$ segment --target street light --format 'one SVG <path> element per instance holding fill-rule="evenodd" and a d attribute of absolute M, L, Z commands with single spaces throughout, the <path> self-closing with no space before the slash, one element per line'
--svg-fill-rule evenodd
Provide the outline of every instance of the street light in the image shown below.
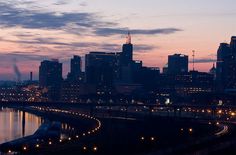
<path fill-rule="evenodd" d="M 153 137 L 151 137 L 151 141 L 154 141 L 156 139 Z"/>
<path fill-rule="evenodd" d="M 27 150 L 27 147 L 25 146 L 24 145 L 23 150 Z"/>
<path fill-rule="evenodd" d="M 98 149 L 95 145 L 93 148 L 93 152 L 94 150 L 96 152 Z"/>
<path fill-rule="evenodd" d="M 190 133 L 194 131 L 193 130 L 192 128 L 189 128 L 189 131 Z"/>

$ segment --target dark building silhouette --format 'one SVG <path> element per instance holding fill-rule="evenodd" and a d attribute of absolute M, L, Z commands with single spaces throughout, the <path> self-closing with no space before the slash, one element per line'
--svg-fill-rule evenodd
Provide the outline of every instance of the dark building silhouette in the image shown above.
<path fill-rule="evenodd" d="M 227 75 L 229 71 L 228 68 L 229 64 L 228 63 L 231 58 L 230 59 L 231 52 L 229 44 L 225 43 L 221 43 L 218 49 L 217 54 L 217 69 L 216 73 L 217 77 L 216 76 L 217 80 L 217 88 L 219 91 L 223 91 L 226 85 L 226 81 Z"/>
<path fill-rule="evenodd" d="M 164 74 L 168 74 L 168 62 L 163 68 L 162 73 Z"/>
<path fill-rule="evenodd" d="M 185 74 L 179 75 L 175 77 L 175 83 L 176 81 L 175 89 L 177 93 L 178 94 L 182 96 L 196 94 L 210 93 L 213 92 L 213 87 L 214 75 L 207 73 L 195 71 L 190 71 L 190 72 Z"/>
<path fill-rule="evenodd" d="M 216 70 L 215 63 L 213 63 L 213 67 L 209 70 L 209 74 L 212 74 L 214 77 L 214 82 L 216 79 Z"/>
<path fill-rule="evenodd" d="M 133 46 L 131 43 L 131 37 L 128 33 L 126 44 L 123 45 L 122 52 L 91 52 L 85 56 L 85 74 L 81 70 L 81 56 L 74 56 L 71 60 L 71 70 L 66 80 L 62 81 L 62 65 L 57 61 L 42 61 L 40 68 L 40 86 L 43 87 L 48 88 L 49 99 L 53 101 L 59 100 L 66 102 L 80 102 L 88 97 L 96 99 L 103 98 L 109 99 L 115 96 L 133 98 L 150 98 L 150 103 L 162 101 L 158 98 L 164 99 L 162 103 L 171 103 L 170 99 L 185 97 L 189 97 L 198 94 L 209 94 L 214 91 L 213 86 L 216 73 L 220 75 L 224 83 L 228 80 L 223 79 L 227 77 L 229 79 L 233 77 L 232 72 L 229 71 L 234 67 L 233 54 L 235 50 L 235 42 L 232 37 L 231 45 L 226 44 L 222 44 L 218 52 L 219 61 L 217 63 L 218 70 L 213 66 L 210 73 L 205 73 L 194 71 L 188 72 L 188 55 L 176 54 L 168 56 L 168 64 L 164 67 L 163 72 L 165 74 L 160 74 L 160 69 L 155 67 L 144 67 L 142 61 L 137 61 L 133 60 Z M 221 72 L 219 72 L 220 66 L 221 68 Z"/>
<path fill-rule="evenodd" d="M 159 88 L 159 92 L 161 93 L 163 92 L 167 92 L 170 94 L 180 96 L 187 96 L 195 94 L 209 93 L 213 92 L 214 76 L 214 75 L 202 72 L 194 71 L 190 71 L 190 72 L 178 74 L 174 75 L 175 74 L 162 74 L 160 78 Z"/>
<path fill-rule="evenodd" d="M 66 102 L 71 102 L 71 103 L 75 102 L 79 102 L 79 100 L 81 89 L 81 83 L 78 81 L 74 81 L 66 80 L 62 82 L 61 91 L 61 101 Z"/>
<path fill-rule="evenodd" d="M 34 81 L 33 80 L 33 72 L 30 72 L 30 82 Z"/>
<path fill-rule="evenodd" d="M 179 54 L 176 54 L 168 56 L 168 74 L 176 74 L 187 73 L 188 71 L 188 56 L 186 55 Z"/>
<path fill-rule="evenodd" d="M 79 56 L 74 56 L 71 60 L 71 74 L 75 76 L 79 76 L 81 73 L 81 57 Z"/>
<path fill-rule="evenodd" d="M 121 56 L 121 62 L 122 66 L 127 66 L 131 64 L 132 64 L 133 60 L 133 44 L 131 42 L 131 36 L 129 32 L 128 34 L 126 44 L 123 44 Z"/>
<path fill-rule="evenodd" d="M 85 76 L 86 80 L 86 83 L 99 85 L 102 86 L 110 86 L 113 84 L 114 80 L 118 78 L 119 74 L 118 68 L 119 68 L 118 60 L 119 55 L 115 53 L 95 52 L 91 52 L 85 56 L 85 66 L 86 72 Z"/>
<path fill-rule="evenodd" d="M 71 70 L 67 78 L 63 83 L 62 88 L 62 92 L 61 97 L 63 101 L 75 102 L 79 99 L 78 96 L 83 95 L 96 93 L 94 94 L 104 94 L 108 93 L 110 94 L 113 92 L 113 88 L 118 85 L 128 85 L 133 87 L 132 81 L 134 81 L 134 77 L 133 74 L 139 70 L 140 66 L 142 67 L 142 63 L 133 61 L 133 46 L 131 43 L 131 37 L 128 33 L 126 44 L 123 45 L 122 52 L 113 53 L 109 52 L 91 52 L 85 56 L 85 73 L 83 76 L 83 72 L 81 72 L 81 59 L 79 56 L 75 56 L 71 61 Z M 84 77 L 84 80 L 80 80 Z"/>
<path fill-rule="evenodd" d="M 39 81 L 40 87 L 49 89 L 48 90 L 48 97 L 50 101 L 58 101 L 60 98 L 60 93 L 62 78 L 62 63 L 58 63 L 60 62 L 57 60 L 51 60 L 53 61 L 44 60 L 46 61 L 42 61 L 40 66 L 39 69 Z"/>
<path fill-rule="evenodd" d="M 230 47 L 233 53 L 236 53 L 236 36 L 232 36 L 231 39 Z"/>
<path fill-rule="evenodd" d="M 120 76 L 120 80 L 119 82 L 123 84 L 130 84 L 134 82 L 134 72 L 136 72 L 138 66 L 138 68 L 143 65 L 141 61 L 133 61 L 133 44 L 131 42 L 131 35 L 132 34 L 128 33 L 125 44 L 123 44 L 122 48 L 122 52 L 118 54 L 120 54 L 119 60 Z"/>
<path fill-rule="evenodd" d="M 217 68 L 216 72 L 217 88 L 218 91 L 234 91 L 236 88 L 236 37 L 232 37 L 231 39 L 231 43 L 229 44 L 225 43 L 221 43 L 219 48 L 217 52 Z"/>
<path fill-rule="evenodd" d="M 135 83 L 142 84 L 146 92 L 147 91 L 151 91 L 156 89 L 158 84 L 159 84 L 160 70 L 158 67 L 142 67 L 138 69 L 137 69 L 135 73 L 134 74 L 134 81 Z"/>
<path fill-rule="evenodd" d="M 71 59 L 70 65 L 71 69 L 70 68 L 70 73 L 69 73 L 67 78 L 69 79 L 67 80 L 74 81 L 82 81 L 82 74 L 83 76 L 81 69 L 81 63 L 82 65 L 81 57 L 76 55 Z"/>
<path fill-rule="evenodd" d="M 80 102 L 80 97 L 82 94 L 86 94 L 86 89 L 90 87 L 85 88 L 86 85 L 84 83 L 84 72 L 81 71 L 82 61 L 80 56 L 74 55 L 72 59 L 71 58 L 70 67 L 71 67 L 70 71 L 67 76 L 67 80 L 66 78 L 62 83 L 61 88 L 61 101 L 66 102 L 72 102 L 70 103 L 76 102 Z"/>

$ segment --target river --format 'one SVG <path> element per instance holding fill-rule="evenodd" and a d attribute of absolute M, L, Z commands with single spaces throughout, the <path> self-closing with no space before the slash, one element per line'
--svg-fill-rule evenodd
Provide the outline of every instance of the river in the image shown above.
<path fill-rule="evenodd" d="M 19 138 L 26 136 L 31 135 L 36 131 L 41 124 L 42 123 L 42 119 L 39 117 L 35 115 L 25 112 L 8 108 L 0 108 L 0 144 L 3 143 Z"/>

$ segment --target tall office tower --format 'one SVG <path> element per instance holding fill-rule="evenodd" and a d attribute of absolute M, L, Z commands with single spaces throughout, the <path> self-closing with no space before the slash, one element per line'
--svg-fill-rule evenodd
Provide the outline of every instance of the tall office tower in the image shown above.
<path fill-rule="evenodd" d="M 76 55 L 71 59 L 70 67 L 71 67 L 70 73 L 68 75 L 68 79 L 74 81 L 80 81 L 81 77 L 81 57 Z"/>
<path fill-rule="evenodd" d="M 111 86 L 113 82 L 117 77 L 119 72 L 118 69 L 118 57 L 120 56 L 115 53 L 96 52 L 90 52 L 90 53 L 86 55 L 85 60 L 86 74 L 85 72 L 86 82 L 88 83 L 103 86 Z"/>
<path fill-rule="evenodd" d="M 30 82 L 34 81 L 33 80 L 33 72 L 30 72 Z"/>
<path fill-rule="evenodd" d="M 228 63 L 227 59 L 229 59 L 231 54 L 231 52 L 229 44 L 225 43 L 221 43 L 218 49 L 217 54 L 217 63 L 216 76 L 217 86 L 217 90 L 222 91 L 223 91 L 226 84 L 226 76 L 228 71 L 227 66 L 229 66 Z"/>
<path fill-rule="evenodd" d="M 173 55 L 169 55 L 168 58 L 168 74 L 172 74 L 174 75 L 178 74 L 187 73 L 188 71 L 188 56 L 180 54 L 175 54 Z"/>
<path fill-rule="evenodd" d="M 232 51 L 232 52 L 236 54 L 236 36 L 232 36 L 231 39 L 230 47 Z"/>
<path fill-rule="evenodd" d="M 121 56 L 121 62 L 122 66 L 127 66 L 131 64 L 133 60 L 133 44 L 131 42 L 131 35 L 132 34 L 128 33 L 127 40 L 126 39 L 126 44 L 123 44 Z"/>
<path fill-rule="evenodd" d="M 59 101 L 60 99 L 60 91 L 62 79 L 62 63 L 58 63 L 60 62 L 57 60 L 50 60 L 52 61 L 44 60 L 46 61 L 42 61 L 40 66 L 39 69 L 39 81 L 40 87 L 49 89 L 48 90 L 48 97 L 50 101 Z"/>
<path fill-rule="evenodd" d="M 81 72 L 81 57 L 79 56 L 74 56 L 71 60 L 71 73 L 76 76 L 79 76 Z"/>
<path fill-rule="evenodd" d="M 133 58 L 133 44 L 131 42 L 131 35 L 128 31 L 128 34 L 126 38 L 126 42 L 127 43 L 123 44 L 122 48 L 122 52 L 120 54 L 120 69 L 121 73 L 120 75 L 120 79 L 122 83 L 132 83 L 133 79 L 132 81 L 133 76 L 132 74 L 134 69 L 133 67 L 134 63 Z"/>
<path fill-rule="evenodd" d="M 231 39 L 230 47 L 232 55 L 230 57 L 229 62 L 230 60 L 229 65 L 229 73 L 228 77 L 229 81 L 227 85 L 228 88 L 226 89 L 233 89 L 231 90 L 236 91 L 236 36 L 232 36 Z"/>
<path fill-rule="evenodd" d="M 217 87 L 218 91 L 233 90 L 235 90 L 236 88 L 236 38 L 232 36 L 230 45 L 226 43 L 221 43 L 217 53 L 217 68 L 216 73 Z"/>

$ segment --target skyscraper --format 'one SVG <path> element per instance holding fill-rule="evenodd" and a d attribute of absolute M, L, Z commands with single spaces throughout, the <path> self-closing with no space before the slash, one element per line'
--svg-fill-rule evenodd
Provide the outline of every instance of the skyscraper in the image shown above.
<path fill-rule="evenodd" d="M 86 55 L 85 59 L 86 73 L 86 82 L 92 84 L 108 86 L 111 86 L 115 78 L 116 79 L 117 77 L 119 72 L 118 69 L 118 57 L 120 56 L 115 53 L 96 52 L 90 52 L 90 53 Z"/>
<path fill-rule="evenodd" d="M 124 83 L 132 83 L 133 80 L 132 79 L 133 67 L 134 63 L 133 58 L 133 44 L 131 42 L 131 35 L 128 31 L 128 34 L 126 38 L 126 42 L 127 43 L 123 44 L 122 48 L 122 52 L 120 54 L 120 67 L 121 75 L 120 73 L 121 81 Z"/>
<path fill-rule="evenodd" d="M 231 39 L 230 47 L 233 53 L 236 53 L 236 36 L 232 36 Z"/>
<path fill-rule="evenodd" d="M 50 60 L 52 61 L 44 60 L 46 61 L 42 61 L 40 66 L 39 69 L 39 81 L 40 87 L 49 89 L 48 90 L 48 96 L 49 100 L 54 101 L 58 101 L 60 98 L 60 91 L 62 79 L 62 63 L 58 63 L 60 62 L 57 60 Z"/>
<path fill-rule="evenodd" d="M 81 57 L 76 55 L 74 55 L 74 56 L 71 60 L 70 65 L 71 69 L 69 74 L 68 75 L 68 79 L 72 81 L 80 81 L 81 77 L 81 72 L 82 74 L 81 69 Z"/>
<path fill-rule="evenodd" d="M 233 90 L 235 90 L 236 88 L 236 37 L 233 37 L 232 36 L 230 45 L 226 43 L 221 43 L 218 50 L 217 55 L 217 68 L 216 73 L 217 87 L 218 91 Z"/>
<path fill-rule="evenodd" d="M 121 56 L 121 62 L 123 66 L 126 66 L 132 63 L 133 59 L 133 44 L 131 42 L 131 35 L 132 34 L 128 33 L 127 39 L 125 44 L 123 44 Z"/>
<path fill-rule="evenodd" d="M 173 55 L 169 55 L 168 58 L 168 74 L 178 74 L 187 73 L 188 71 L 188 56 L 186 55 L 179 54 L 175 54 Z"/>
<path fill-rule="evenodd" d="M 33 80 L 33 72 L 30 72 L 30 82 L 34 81 Z"/>
<path fill-rule="evenodd" d="M 81 72 L 81 58 L 82 57 L 78 56 L 75 55 L 71 60 L 71 72 L 73 75 L 78 76 Z"/>

